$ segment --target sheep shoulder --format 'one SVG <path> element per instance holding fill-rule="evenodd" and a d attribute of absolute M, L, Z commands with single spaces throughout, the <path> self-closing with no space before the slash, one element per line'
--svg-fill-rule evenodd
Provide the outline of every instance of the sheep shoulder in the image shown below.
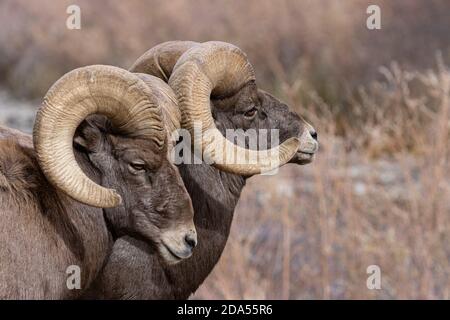
<path fill-rule="evenodd" d="M 43 184 L 45 184 L 45 179 L 40 170 L 33 151 L 32 148 L 26 146 L 11 137 L 3 138 L 0 137 L 0 191 L 5 195 L 14 199 L 26 200 L 27 203 L 36 199 L 36 193 Z"/>
<path fill-rule="evenodd" d="M 2 268 L 0 268 L 0 298 L 34 299 L 73 298 L 79 294 L 78 290 L 69 290 L 66 286 L 66 268 L 71 265 L 79 265 L 83 271 L 81 283 L 84 287 L 93 280 L 105 258 L 110 242 L 100 209 L 90 207 L 77 203 L 54 188 L 46 179 L 39 166 L 30 136 L 0 127 L 0 256 Z M 21 283 L 17 286 L 10 286 L 11 283 Z"/>

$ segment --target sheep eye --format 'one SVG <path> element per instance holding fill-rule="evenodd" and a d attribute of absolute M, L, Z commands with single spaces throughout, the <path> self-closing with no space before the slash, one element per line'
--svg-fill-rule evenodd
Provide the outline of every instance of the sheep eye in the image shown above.
<path fill-rule="evenodd" d="M 256 115 L 258 110 L 256 109 L 258 108 L 254 107 L 253 108 L 245 112 L 244 115 L 247 118 L 252 118 Z"/>
<path fill-rule="evenodd" d="M 130 171 L 134 172 L 139 171 L 146 171 L 145 164 L 141 162 L 132 162 L 128 164 Z"/>

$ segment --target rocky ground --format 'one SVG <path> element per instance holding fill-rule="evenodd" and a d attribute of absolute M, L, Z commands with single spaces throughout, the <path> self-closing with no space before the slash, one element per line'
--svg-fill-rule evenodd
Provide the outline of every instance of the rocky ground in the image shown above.
<path fill-rule="evenodd" d="M 10 127 L 26 132 L 31 133 L 36 111 L 36 107 L 40 103 L 33 103 L 26 101 L 21 101 L 13 98 L 5 91 L 0 89 L 0 125 L 4 125 Z"/>

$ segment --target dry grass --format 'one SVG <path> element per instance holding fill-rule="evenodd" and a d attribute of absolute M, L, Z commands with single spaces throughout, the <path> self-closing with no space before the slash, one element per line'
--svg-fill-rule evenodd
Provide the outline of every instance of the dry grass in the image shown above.
<path fill-rule="evenodd" d="M 388 299 L 435 298 L 450 299 L 450 208 L 449 123 L 450 73 L 441 63 L 436 71 L 429 71 L 422 74 L 404 72 L 395 67 L 387 72 L 387 81 L 374 84 L 375 91 L 362 99 L 360 108 L 371 108 L 374 112 L 359 139 L 348 141 L 333 134 L 335 129 L 324 121 L 319 121 L 319 132 L 322 132 L 320 152 L 315 163 L 305 167 L 285 167 L 277 177 L 252 177 L 240 201 L 231 236 L 219 265 L 197 294 L 197 298 L 243 298 L 308 299 L 377 298 Z M 380 266 L 382 274 L 382 290 L 368 290 L 366 286 L 366 267 L 374 264 Z M 416 97 L 412 98 L 409 92 L 409 81 L 417 81 Z M 376 110 L 373 99 L 379 99 L 381 109 Z M 373 137 L 375 129 L 379 134 Z M 412 153 L 411 148 L 420 152 Z"/>
<path fill-rule="evenodd" d="M 0 4 L 0 84 L 18 97 L 41 98 L 50 85 L 65 72 L 79 66 L 98 63 L 127 67 L 143 52 L 157 43 L 174 39 L 202 41 L 217 40 L 232 42 L 246 51 L 255 67 L 260 86 L 281 97 L 313 123 L 319 132 L 321 149 L 314 164 L 303 167 L 286 166 L 277 176 L 251 178 L 237 208 L 229 242 L 218 266 L 197 293 L 194 298 L 275 298 L 279 299 L 318 298 L 450 298 L 450 216 L 449 131 L 450 43 L 448 39 L 450 3 L 446 0 L 349 1 L 327 0 L 314 1 L 282 0 L 275 3 L 271 0 L 223 1 L 216 0 L 128 1 L 76 1 L 82 8 L 82 31 L 70 31 L 65 28 L 65 8 L 74 1 L 28 0 L 2 0 Z M 369 3 L 380 4 L 382 11 L 382 31 L 368 31 L 365 27 L 365 9 Z M 373 264 L 380 265 L 382 273 L 382 290 L 368 290 L 366 268 Z"/>
<path fill-rule="evenodd" d="M 127 67 L 147 49 L 158 43 L 172 39 L 203 41 L 212 40 L 221 40 L 235 43 L 247 52 L 257 71 L 259 81 L 267 88 L 276 87 L 280 80 L 290 83 L 300 81 L 304 90 L 313 89 L 333 108 L 347 107 L 334 104 L 344 102 L 343 92 L 354 90 L 359 84 L 371 81 L 378 76 L 378 67 L 397 60 L 404 67 L 426 68 L 432 66 L 434 53 L 439 50 L 443 52 L 445 61 L 449 62 L 450 44 L 447 39 L 450 22 L 447 15 L 450 5 L 447 0 L 429 0 L 426 4 L 421 0 L 378 1 L 362 0 L 279 0 L 276 4 L 271 0 L 226 1 L 214 0 L 199 0 L 195 1 L 179 0 L 166 1 L 158 0 L 100 1 L 78 0 L 82 15 L 82 29 L 73 31 L 65 28 L 67 6 L 75 2 L 68 0 L 56 1 L 48 0 L 3 0 L 0 4 L 0 59 L 1 81 L 19 94 L 41 98 L 49 86 L 63 73 L 76 67 L 96 63 L 108 63 Z M 365 28 L 366 10 L 368 4 L 378 3 L 382 10 L 382 31 L 370 31 Z"/>

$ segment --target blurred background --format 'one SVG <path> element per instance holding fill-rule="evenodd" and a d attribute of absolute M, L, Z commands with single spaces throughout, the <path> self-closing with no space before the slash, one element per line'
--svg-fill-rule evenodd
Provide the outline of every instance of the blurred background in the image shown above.
<path fill-rule="evenodd" d="M 219 263 L 194 298 L 259 299 L 313 299 L 376 298 L 381 299 L 450 298 L 450 188 L 449 158 L 450 92 L 450 0 L 399 0 L 395 1 L 361 0 L 246 0 L 96 1 L 0 0 L 0 123 L 30 132 L 36 107 L 51 84 L 68 71 L 88 64 L 110 64 L 128 68 L 138 56 L 156 44 L 170 40 L 220 40 L 234 43 L 246 52 L 255 68 L 259 86 L 282 99 L 314 125 L 319 133 L 321 148 L 314 163 L 303 167 L 287 165 L 275 176 L 258 176 L 250 179 L 238 206 L 227 246 Z M 368 265 L 379 265 L 382 275 L 382 290 L 369 290 L 366 285 Z M 66 9 L 72 3 L 81 7 L 81 30 L 68 30 Z M 372 3 L 381 7 L 381 30 L 368 30 L 366 9 Z"/>

